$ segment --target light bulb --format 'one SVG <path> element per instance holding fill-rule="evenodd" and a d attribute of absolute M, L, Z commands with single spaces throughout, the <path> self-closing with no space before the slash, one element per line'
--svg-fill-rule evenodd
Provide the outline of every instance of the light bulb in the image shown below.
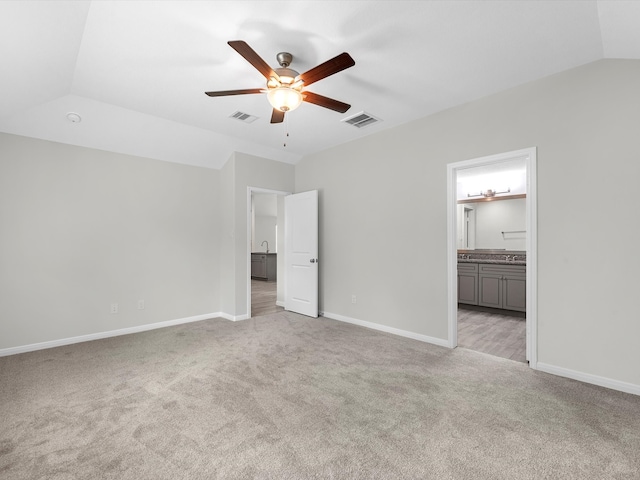
<path fill-rule="evenodd" d="M 302 96 L 300 92 L 285 86 L 275 88 L 268 90 L 268 99 L 271 105 L 276 109 L 282 112 L 288 112 L 297 108 L 302 103 Z"/>

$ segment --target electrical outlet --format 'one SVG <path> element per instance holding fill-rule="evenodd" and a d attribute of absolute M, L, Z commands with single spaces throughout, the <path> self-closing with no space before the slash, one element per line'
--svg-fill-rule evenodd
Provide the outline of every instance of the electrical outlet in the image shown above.
<path fill-rule="evenodd" d="M 138 308 L 139 310 L 143 310 L 145 308 L 145 304 L 144 300 L 140 299 L 139 301 L 138 299 Z"/>
<path fill-rule="evenodd" d="M 356 304 L 357 302 L 356 295 L 352 295 L 351 298 L 351 302 L 352 304 Z"/>
<path fill-rule="evenodd" d="M 112 314 L 117 314 L 119 311 L 119 305 L 116 303 L 112 303 L 111 306 L 111 310 L 110 310 Z"/>

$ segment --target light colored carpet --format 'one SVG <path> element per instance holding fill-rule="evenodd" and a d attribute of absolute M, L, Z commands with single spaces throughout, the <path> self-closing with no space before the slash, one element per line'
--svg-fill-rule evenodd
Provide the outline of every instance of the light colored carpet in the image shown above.
<path fill-rule="evenodd" d="M 312 319 L 286 312 L 235 323 L 216 319 L 137 334 L 0 358 L 0 479 L 132 479 L 477 479 L 640 479 L 640 397 L 532 371 L 523 364 L 462 349 L 451 350 L 326 319 Z"/>

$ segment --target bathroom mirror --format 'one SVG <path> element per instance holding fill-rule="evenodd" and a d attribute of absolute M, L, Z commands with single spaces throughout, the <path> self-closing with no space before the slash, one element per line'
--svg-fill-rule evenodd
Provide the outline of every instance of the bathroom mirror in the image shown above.
<path fill-rule="evenodd" d="M 497 199 L 475 202 L 459 202 L 457 206 L 457 249 L 462 250 L 510 250 L 522 251 L 526 250 L 526 198 Z"/>

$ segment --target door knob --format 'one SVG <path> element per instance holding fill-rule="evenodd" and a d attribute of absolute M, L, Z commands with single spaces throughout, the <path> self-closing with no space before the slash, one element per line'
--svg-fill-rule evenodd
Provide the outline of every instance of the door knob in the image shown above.
<path fill-rule="evenodd" d="M 314 258 L 310 259 L 310 263 L 317 263 L 318 261 L 318 259 L 312 259 Z"/>

